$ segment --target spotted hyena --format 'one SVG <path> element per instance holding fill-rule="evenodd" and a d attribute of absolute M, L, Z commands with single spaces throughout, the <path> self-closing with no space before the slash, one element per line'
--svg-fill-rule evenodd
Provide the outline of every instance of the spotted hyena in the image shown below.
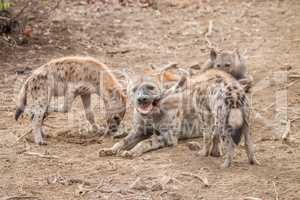
<path fill-rule="evenodd" d="M 252 76 L 248 74 L 248 71 L 246 66 L 244 57 L 240 54 L 239 50 L 237 49 L 231 52 L 230 51 L 226 51 L 218 52 L 214 49 L 211 49 L 210 53 L 210 57 L 209 59 L 206 63 L 203 69 L 201 70 L 202 72 L 213 68 L 217 69 L 222 70 L 230 74 L 239 81 L 242 86 L 244 87 L 246 92 L 250 91 L 250 90 L 252 86 L 253 78 Z"/>
<path fill-rule="evenodd" d="M 32 123 L 35 134 L 35 142 L 38 144 L 44 144 L 42 127 L 43 121 L 47 113 L 54 112 L 68 112 L 71 108 L 73 100 L 78 96 L 80 96 L 84 107 L 86 117 L 91 125 L 93 130 L 99 132 L 99 128 L 95 122 L 94 114 L 91 108 L 91 95 L 95 94 L 99 95 L 103 98 L 106 110 L 107 132 L 116 132 L 120 123 L 124 116 L 126 108 L 126 98 L 118 81 L 107 66 L 90 57 L 64 57 L 59 59 L 53 60 L 36 69 L 25 82 L 21 89 L 17 103 L 17 109 L 15 115 L 15 119 L 18 120 L 19 116 L 24 112 L 27 102 L 27 97 L 33 100 L 31 109 L 32 115 Z M 58 96 L 64 96 L 64 104 L 57 107 L 50 106 L 51 99 Z"/>
<path fill-rule="evenodd" d="M 244 91 L 239 82 L 227 73 L 221 70 L 210 69 L 201 74 L 181 80 L 174 86 L 167 90 L 163 90 L 157 80 L 148 76 L 141 77 L 134 81 L 131 87 L 133 106 L 134 104 L 134 130 L 125 138 L 120 141 L 110 148 L 101 149 L 99 155 L 104 156 L 117 154 L 126 157 L 134 157 L 139 156 L 146 152 L 167 146 L 172 146 L 176 145 L 179 139 L 192 138 L 204 136 L 204 147 L 201 153 L 206 156 L 211 155 L 216 156 L 220 156 L 222 143 L 226 152 L 225 154 L 226 158 L 223 167 L 229 167 L 233 157 L 234 149 L 244 135 L 247 154 L 250 163 L 253 164 L 257 163 L 249 130 L 249 108 Z"/>

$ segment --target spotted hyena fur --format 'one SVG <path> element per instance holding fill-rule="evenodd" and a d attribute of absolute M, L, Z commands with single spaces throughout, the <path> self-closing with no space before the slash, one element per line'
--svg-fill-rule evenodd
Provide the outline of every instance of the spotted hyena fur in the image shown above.
<path fill-rule="evenodd" d="M 59 59 L 53 60 L 35 70 L 25 82 L 19 94 L 19 98 L 17 102 L 17 108 L 15 116 L 16 121 L 24 111 L 27 103 L 27 96 L 33 101 L 31 109 L 32 115 L 32 123 L 35 134 L 35 142 L 38 144 L 44 144 L 42 127 L 43 121 L 47 113 L 54 112 L 68 112 L 71 108 L 73 100 L 80 95 L 85 112 L 85 116 L 91 125 L 93 130 L 99 132 L 99 128 L 95 122 L 94 114 L 91 108 L 91 94 L 101 95 L 104 101 L 106 110 L 106 118 L 108 127 L 108 131 L 116 131 L 125 113 L 126 107 L 126 98 L 119 83 L 107 66 L 99 62 L 92 58 L 86 57 L 65 57 Z M 57 107 L 50 106 L 51 99 L 58 96 L 64 96 L 64 104 Z"/>
<path fill-rule="evenodd" d="M 201 74 L 186 79 L 185 84 L 174 85 L 176 90 L 179 85 L 185 85 L 184 89 L 178 91 L 172 92 L 167 95 L 161 95 L 169 92 L 162 91 L 156 80 L 144 76 L 136 81 L 132 87 L 132 99 L 134 107 L 134 130 L 125 138 L 110 148 L 101 149 L 99 153 L 102 156 L 119 154 L 124 157 L 134 157 L 139 156 L 146 152 L 167 146 L 175 146 L 180 139 L 192 138 L 204 136 L 204 147 L 201 153 L 206 156 L 210 155 L 217 156 L 221 155 L 221 147 L 224 146 L 226 159 L 222 166 L 229 167 L 232 160 L 235 146 L 239 143 L 242 135 L 244 135 L 247 154 L 251 164 L 257 163 L 254 152 L 249 130 L 249 108 L 244 90 L 239 83 L 230 75 L 221 70 L 210 69 Z M 151 104 L 151 111 L 144 113 L 140 111 L 142 100 Z"/>
<path fill-rule="evenodd" d="M 230 74 L 236 79 L 237 79 L 244 88 L 246 92 L 249 92 L 252 86 L 253 78 L 252 76 L 248 74 L 247 68 L 246 66 L 244 57 L 240 54 L 238 50 L 231 52 L 228 51 L 218 52 L 214 49 L 211 49 L 210 53 L 210 57 L 201 71 L 207 71 L 205 70 L 214 68 L 217 69 L 222 70 Z"/>

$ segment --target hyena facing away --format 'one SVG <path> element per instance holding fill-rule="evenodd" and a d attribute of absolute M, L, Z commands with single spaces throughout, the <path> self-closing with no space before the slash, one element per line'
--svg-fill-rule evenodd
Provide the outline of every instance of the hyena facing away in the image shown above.
<path fill-rule="evenodd" d="M 184 83 L 180 81 L 174 86 L 166 91 L 161 91 L 159 84 L 156 80 L 149 77 L 144 77 L 137 80 L 132 86 L 132 95 L 134 106 L 134 131 L 112 147 L 100 150 L 99 155 L 103 156 L 119 154 L 124 157 L 133 157 L 141 155 L 146 152 L 156 149 L 177 144 L 178 139 L 191 138 L 204 136 L 204 143 L 203 154 L 206 156 L 210 154 L 216 156 L 220 155 L 219 143 L 224 145 L 226 152 L 226 158 L 223 167 L 229 167 L 232 160 L 235 146 L 239 143 L 242 135 L 244 135 L 248 159 L 251 164 L 257 163 L 255 158 L 254 151 L 249 132 L 248 115 L 249 110 L 243 88 L 240 85 L 232 76 L 220 70 L 210 69 L 203 73 L 190 79 L 186 79 Z M 188 86 L 182 91 L 177 93 L 176 89 L 184 85 Z"/>
<path fill-rule="evenodd" d="M 16 121 L 24 111 L 27 103 L 27 98 L 30 94 L 32 101 L 32 123 L 35 134 L 35 142 L 38 144 L 44 144 L 42 127 L 43 121 L 47 113 L 52 112 L 68 112 L 71 108 L 72 103 L 76 96 L 80 96 L 84 107 L 86 117 L 91 125 L 93 130 L 99 132 L 99 128 L 95 122 L 94 114 L 91 108 L 91 94 L 95 94 L 99 95 L 103 98 L 106 110 L 106 118 L 108 127 L 107 132 L 113 132 L 117 131 L 119 125 L 124 116 L 126 108 L 126 97 L 123 93 L 121 86 L 107 66 L 99 62 L 92 58 L 86 57 L 66 57 L 54 60 L 53 60 L 37 69 L 33 73 L 25 82 L 19 94 L 19 98 L 17 102 L 17 109 L 15 115 Z M 50 104 L 52 98 L 57 96 L 64 96 L 64 104 L 59 107 L 51 107 Z"/>
<path fill-rule="evenodd" d="M 244 58 L 239 52 L 236 48 L 236 50 L 232 52 L 226 51 L 222 52 L 218 52 L 214 49 L 211 49 L 210 53 L 210 57 L 206 65 L 202 71 L 213 68 L 217 69 L 222 70 L 230 74 L 236 79 L 237 79 L 244 88 L 246 92 L 250 91 L 251 87 L 252 87 L 253 77 L 250 75 L 248 73 Z"/>

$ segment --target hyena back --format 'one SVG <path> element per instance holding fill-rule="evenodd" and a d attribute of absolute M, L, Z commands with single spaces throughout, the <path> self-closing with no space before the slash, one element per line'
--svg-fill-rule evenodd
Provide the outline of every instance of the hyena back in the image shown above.
<path fill-rule="evenodd" d="M 15 115 L 15 119 L 18 120 L 19 116 L 24 112 L 27 102 L 27 98 L 30 94 L 32 101 L 32 123 L 35 134 L 35 142 L 38 144 L 44 144 L 42 127 L 43 121 L 47 113 L 52 112 L 68 112 L 71 108 L 73 100 L 78 96 L 80 96 L 84 107 L 86 117 L 95 132 L 100 130 L 95 122 L 94 115 L 91 106 L 91 94 L 102 95 L 106 109 L 106 118 L 109 131 L 115 132 L 124 116 L 126 108 L 126 97 L 123 93 L 121 86 L 107 66 L 90 57 L 65 57 L 59 59 L 53 60 L 35 70 L 25 82 L 19 94 L 19 98 L 17 102 L 17 109 Z M 50 104 L 52 98 L 58 96 L 64 96 L 64 104 L 58 107 L 51 107 Z"/>

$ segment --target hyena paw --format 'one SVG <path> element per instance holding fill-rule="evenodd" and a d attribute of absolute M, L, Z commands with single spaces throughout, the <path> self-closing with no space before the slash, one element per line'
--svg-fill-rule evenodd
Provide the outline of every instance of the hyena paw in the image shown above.
<path fill-rule="evenodd" d="M 39 145 L 47 145 L 47 142 L 43 141 L 35 142 Z"/>
<path fill-rule="evenodd" d="M 205 149 L 200 150 L 197 154 L 198 156 L 202 156 L 207 157 L 209 153 L 207 150 L 208 149 L 203 148 Z"/>
<path fill-rule="evenodd" d="M 99 126 L 95 124 L 93 125 L 92 126 L 91 132 L 92 131 L 94 133 L 96 133 L 100 135 L 103 135 L 105 131 L 104 129 L 99 127 Z"/>
<path fill-rule="evenodd" d="M 104 149 L 100 149 L 99 153 L 99 157 L 110 156 L 117 154 L 114 152 L 116 151 L 114 151 L 110 148 L 102 148 Z"/>
<path fill-rule="evenodd" d="M 258 161 L 255 157 L 248 162 L 252 165 L 261 165 L 259 161 Z"/>
<path fill-rule="evenodd" d="M 222 165 L 221 164 L 221 168 L 226 169 L 224 168 L 229 168 L 231 166 L 231 162 L 230 161 L 226 159 Z"/>
<path fill-rule="evenodd" d="M 117 133 L 113 134 L 113 138 L 116 139 L 123 138 L 127 136 L 129 134 L 126 132 L 115 132 Z"/>
<path fill-rule="evenodd" d="M 131 151 L 124 151 L 120 153 L 120 156 L 124 158 L 130 158 L 130 159 L 135 157 L 138 155 L 135 155 L 135 153 Z"/>
<path fill-rule="evenodd" d="M 211 152 L 210 153 L 211 156 L 214 157 L 220 157 L 221 155 L 221 153 L 219 149 L 217 148 L 213 148 Z"/>
<path fill-rule="evenodd" d="M 39 145 L 47 145 L 47 142 L 44 141 L 43 138 L 39 137 L 37 138 L 35 138 L 35 143 Z"/>

